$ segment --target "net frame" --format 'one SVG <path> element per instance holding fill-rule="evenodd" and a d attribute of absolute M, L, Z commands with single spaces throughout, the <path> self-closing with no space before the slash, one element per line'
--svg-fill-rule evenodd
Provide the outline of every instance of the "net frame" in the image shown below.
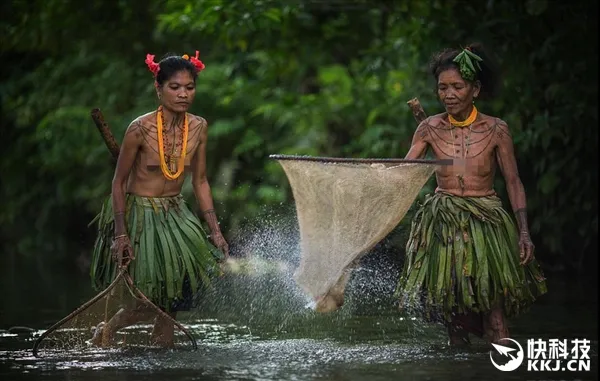
<path fill-rule="evenodd" d="M 136 287 L 133 280 L 129 274 L 126 267 L 122 267 L 117 275 L 110 285 L 62 319 L 57 322 L 41 334 L 35 342 L 32 351 L 34 357 L 39 357 L 39 348 L 42 342 L 52 334 L 100 301 L 104 298 L 109 297 L 111 292 L 115 290 L 120 285 L 124 285 L 126 289 L 134 299 L 143 303 L 155 311 L 157 315 L 167 319 L 172 323 L 189 339 L 192 344 L 192 349 L 197 350 L 197 345 L 196 341 L 188 330 L 179 322 L 149 300 L 147 296 Z"/>

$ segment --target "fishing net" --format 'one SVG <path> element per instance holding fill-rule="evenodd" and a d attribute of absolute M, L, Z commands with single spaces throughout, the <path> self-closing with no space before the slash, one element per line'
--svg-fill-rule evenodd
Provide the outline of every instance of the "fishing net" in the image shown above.
<path fill-rule="evenodd" d="M 428 160 L 374 162 L 354 161 L 345 159 L 308 160 L 304 157 L 273 155 L 283 167 L 293 192 L 300 232 L 300 263 L 294 275 L 296 281 L 302 289 L 318 302 L 314 307 L 322 313 L 337 309 L 343 302 L 344 286 L 359 259 L 394 229 L 405 215 L 434 170 L 437 162 Z"/>
<path fill-rule="evenodd" d="M 161 342 L 156 340 L 164 339 L 163 328 L 170 324 L 174 328 L 172 344 L 176 346 L 190 346 L 196 348 L 196 343 L 189 331 L 190 327 L 185 327 L 151 302 L 134 285 L 127 271 L 120 271 L 113 282 L 105 289 L 83 304 L 61 320 L 41 333 L 37 338 L 33 348 L 34 355 L 47 354 L 56 351 L 81 351 L 87 349 L 125 347 L 146 347 L 161 346 Z M 106 325 L 117 313 L 121 318 L 111 321 L 120 327 L 115 330 L 110 341 L 106 336 L 103 342 L 103 332 Z M 155 329 L 155 322 L 162 323 L 157 325 L 161 329 Z M 124 311 L 134 312 L 123 315 Z"/>
<path fill-rule="evenodd" d="M 206 334 L 206 323 L 198 319 L 199 310 L 206 307 L 213 308 L 226 300 L 221 297 L 222 290 L 209 286 L 203 288 L 192 297 L 193 307 L 186 311 L 179 311 L 174 319 L 169 318 L 162 309 L 151 303 L 143 293 L 133 285 L 133 281 L 127 271 L 118 272 L 115 279 L 110 285 L 47 329 L 36 334 L 33 350 L 35 356 L 41 357 L 57 353 L 90 351 L 93 355 L 99 348 L 158 348 L 163 346 L 155 340 L 160 338 L 161 329 L 156 329 L 155 322 L 174 325 L 173 347 L 196 349 L 203 337 L 214 335 L 211 330 Z M 262 259 L 256 256 L 249 256 L 245 258 L 229 258 L 220 264 L 222 276 L 231 278 L 238 277 L 247 281 L 267 275 L 277 275 L 287 271 L 285 262 Z M 103 330 L 112 317 L 124 309 L 137 312 L 143 315 L 142 319 L 122 328 L 116 330 L 110 342 L 102 343 Z M 128 323 L 125 318 L 121 323 Z M 219 299 L 213 299 L 218 295 Z"/>

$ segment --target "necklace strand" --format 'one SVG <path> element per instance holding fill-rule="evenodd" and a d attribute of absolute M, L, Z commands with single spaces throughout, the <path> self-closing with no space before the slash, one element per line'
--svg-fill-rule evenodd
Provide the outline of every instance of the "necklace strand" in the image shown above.
<path fill-rule="evenodd" d="M 177 164 L 177 171 L 173 174 L 167 164 L 165 158 L 165 152 L 163 136 L 163 120 L 162 105 L 157 112 L 158 147 L 159 149 L 160 164 L 163 175 L 170 180 L 176 180 L 183 173 L 187 148 L 188 128 L 188 117 L 186 112 L 184 122 L 184 127 L 182 137 L 182 151 Z M 174 141 L 172 153 L 174 150 L 175 143 Z M 172 161 L 170 156 L 170 162 Z"/>
<path fill-rule="evenodd" d="M 450 122 L 453 126 L 460 127 L 470 126 L 475 120 L 477 118 L 478 112 L 478 111 L 474 104 L 471 112 L 469 116 L 463 121 L 458 121 L 451 116 L 453 115 L 448 114 L 448 117 Z"/>
<path fill-rule="evenodd" d="M 464 146 L 463 153 L 463 158 L 467 158 L 467 157 L 471 143 L 470 138 L 473 131 L 472 130 L 472 125 L 473 124 L 469 125 L 469 133 L 470 134 L 465 137 L 466 142 Z M 456 138 L 455 135 L 455 130 L 454 126 L 451 130 L 452 138 L 452 142 L 454 142 Z"/>

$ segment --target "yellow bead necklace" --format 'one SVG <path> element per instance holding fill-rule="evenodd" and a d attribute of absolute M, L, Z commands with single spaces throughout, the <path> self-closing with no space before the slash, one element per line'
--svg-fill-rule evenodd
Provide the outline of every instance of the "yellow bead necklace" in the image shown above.
<path fill-rule="evenodd" d="M 474 104 L 471 112 L 468 118 L 463 121 L 458 121 L 455 119 L 449 114 L 448 115 L 449 120 L 452 125 L 458 127 L 464 127 L 469 125 L 473 123 L 477 117 L 478 113 L 477 109 Z"/>
<path fill-rule="evenodd" d="M 185 114 L 183 135 L 182 150 L 181 155 L 177 164 L 177 171 L 173 175 L 166 163 L 163 142 L 163 120 L 162 105 L 157 112 L 158 147 L 160 160 L 161 171 L 166 178 L 170 180 L 176 180 L 182 174 L 185 167 L 185 160 L 187 148 L 188 130 L 188 117 L 187 113 Z"/>

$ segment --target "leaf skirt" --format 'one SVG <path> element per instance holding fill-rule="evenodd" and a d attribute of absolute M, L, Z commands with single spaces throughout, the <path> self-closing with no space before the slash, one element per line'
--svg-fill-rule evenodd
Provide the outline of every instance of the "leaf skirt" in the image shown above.
<path fill-rule="evenodd" d="M 137 288 L 158 306 L 169 311 L 186 310 L 193 306 L 191 300 L 198 291 L 210 284 L 210 279 L 219 274 L 218 260 L 223 255 L 207 240 L 207 235 L 197 217 L 189 208 L 182 195 L 170 197 L 141 197 L 127 193 L 125 219 L 135 258 L 129 265 L 128 270 Z M 106 288 L 118 274 L 118 269 L 112 257 L 111 248 L 114 235 L 114 220 L 111 197 L 108 197 L 103 204 L 101 211 L 92 223 L 97 222 L 98 233 L 93 252 L 90 273 L 95 290 Z"/>
<path fill-rule="evenodd" d="M 455 313 L 486 312 L 497 306 L 502 306 L 507 317 L 515 316 L 527 309 L 539 296 L 547 292 L 545 278 L 539 265 L 535 259 L 526 266 L 520 265 L 518 232 L 513 219 L 503 208 L 498 196 L 480 197 L 459 197 L 439 192 L 428 196 L 416 213 L 411 225 L 411 231 L 406 248 L 406 256 L 396 293 L 404 309 L 422 314 L 426 318 L 435 317 L 449 322 Z"/>

